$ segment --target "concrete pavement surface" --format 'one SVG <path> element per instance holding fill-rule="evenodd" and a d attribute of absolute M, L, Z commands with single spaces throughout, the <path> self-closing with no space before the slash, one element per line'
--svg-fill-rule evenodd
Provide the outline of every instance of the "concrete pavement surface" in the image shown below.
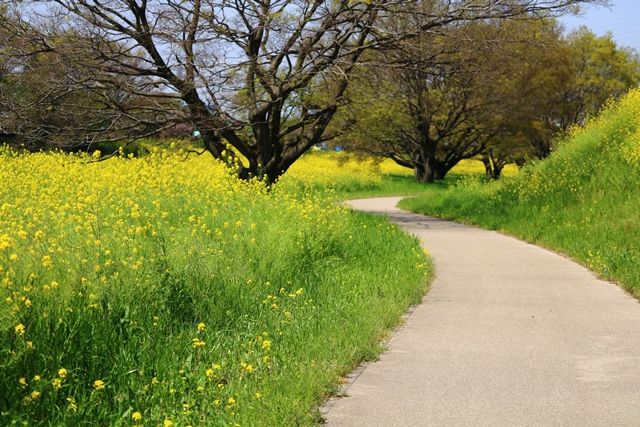
<path fill-rule="evenodd" d="M 346 388 L 346 397 L 332 399 L 322 409 L 329 427 L 456 426 L 640 426 L 640 305 L 616 285 L 600 280 L 585 268 L 557 254 L 497 233 L 401 211 L 394 207 L 401 197 L 351 201 L 350 205 L 355 209 L 386 215 L 407 231 L 423 239 L 435 262 L 436 278 L 430 291 L 388 343 L 389 347 L 378 362 L 367 364 Z"/>

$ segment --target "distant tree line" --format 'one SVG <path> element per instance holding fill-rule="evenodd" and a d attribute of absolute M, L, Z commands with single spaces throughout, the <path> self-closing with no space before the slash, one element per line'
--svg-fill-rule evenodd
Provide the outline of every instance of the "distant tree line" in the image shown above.
<path fill-rule="evenodd" d="M 596 110 L 608 96 L 620 94 L 637 81 L 637 58 L 629 51 L 616 47 L 610 37 L 597 38 L 585 30 L 563 37 L 552 17 L 573 11 L 582 4 L 606 4 L 608 0 L 361 0 L 102 0 L 0 0 L 0 132 L 25 149 L 90 149 L 99 143 L 120 146 L 138 138 L 196 129 L 207 151 L 215 158 L 237 165 L 240 178 L 260 177 L 273 182 L 315 144 L 338 140 L 347 147 L 388 157 L 415 170 L 417 180 L 441 179 L 460 159 L 481 155 L 496 177 L 504 162 L 548 155 L 554 136 Z"/>
<path fill-rule="evenodd" d="M 349 150 L 390 158 L 399 164 L 414 169 L 416 180 L 431 182 L 441 178 L 462 159 L 477 158 L 484 162 L 488 178 L 498 178 L 504 166 L 509 163 L 523 164 L 530 159 L 543 159 L 551 153 L 554 143 L 574 125 L 579 125 L 601 108 L 610 97 L 618 97 L 640 83 L 640 62 L 636 51 L 617 46 L 610 35 L 598 37 L 584 27 L 564 35 L 555 19 L 533 20 L 488 20 L 457 25 L 443 34 L 425 34 L 404 43 L 400 49 L 371 53 L 369 67 L 362 67 L 354 75 L 347 94 L 351 102 L 341 111 L 333 125 L 348 130 L 334 142 Z"/>

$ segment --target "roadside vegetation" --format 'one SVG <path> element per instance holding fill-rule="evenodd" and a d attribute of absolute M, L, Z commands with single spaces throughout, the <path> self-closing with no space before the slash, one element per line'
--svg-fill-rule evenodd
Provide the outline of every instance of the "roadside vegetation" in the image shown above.
<path fill-rule="evenodd" d="M 516 176 L 491 183 L 475 178 L 469 178 L 445 191 L 402 201 L 401 208 L 498 230 L 564 253 L 578 260 L 601 276 L 619 282 L 636 297 L 640 297 L 640 248 L 637 237 L 640 231 L 640 90 L 634 90 L 617 102 L 609 104 L 596 119 L 591 120 L 582 128 L 575 128 L 569 136 L 558 143 L 558 148 L 546 160 L 528 165 Z"/>
<path fill-rule="evenodd" d="M 340 377 L 362 361 L 374 359 L 381 349 L 380 344 L 410 305 L 419 301 L 428 286 L 432 268 L 419 243 L 382 218 L 353 212 L 336 203 L 335 191 L 346 188 L 369 188 L 380 183 L 380 174 L 334 166 L 330 180 L 337 187 L 323 190 L 327 177 L 320 155 L 306 159 L 306 174 L 292 175 L 269 189 L 260 181 L 242 181 L 220 164 L 212 168 L 210 157 L 184 158 L 183 154 L 156 150 L 143 157 L 117 157 L 105 162 L 92 162 L 90 156 L 56 153 L 20 153 L 2 147 L 0 155 L 0 316 L 0 425 L 207 426 L 310 425 L 320 420 L 316 407 L 336 389 Z"/>

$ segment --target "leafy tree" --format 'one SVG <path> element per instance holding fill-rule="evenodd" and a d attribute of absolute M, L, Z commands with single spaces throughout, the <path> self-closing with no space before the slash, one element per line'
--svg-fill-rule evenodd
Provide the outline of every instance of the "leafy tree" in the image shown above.
<path fill-rule="evenodd" d="M 558 39 L 548 38 L 536 52 L 535 57 L 527 55 L 521 59 L 526 73 L 513 79 L 523 95 L 511 107 L 512 114 L 509 126 L 514 134 L 527 141 L 531 145 L 533 157 L 543 159 L 551 153 L 554 141 L 561 135 L 565 134 L 571 126 L 582 124 L 588 116 L 596 114 L 610 97 L 619 97 L 640 82 L 640 64 L 637 53 L 630 49 L 618 47 L 609 35 L 598 37 L 586 28 L 582 28 Z"/>
<path fill-rule="evenodd" d="M 563 132 L 575 124 L 582 124 L 588 116 L 596 113 L 610 97 L 617 98 L 627 93 L 629 89 L 640 84 L 640 60 L 637 52 L 630 48 L 617 46 L 610 33 L 603 36 L 597 36 L 587 28 L 583 26 L 567 35 L 564 41 L 570 52 L 570 60 L 574 73 L 571 83 L 561 94 L 563 103 L 566 107 L 564 114 L 560 119 L 560 125 Z"/>
<path fill-rule="evenodd" d="M 522 42 L 516 34 L 533 25 L 530 21 L 523 20 L 510 23 L 490 21 L 460 25 L 443 35 L 424 34 L 419 38 L 407 41 L 402 47 L 378 57 L 381 66 L 366 71 L 351 89 L 351 95 L 354 100 L 350 115 L 345 116 L 342 122 L 355 123 L 349 134 L 341 138 L 339 142 L 351 148 L 390 158 L 400 165 L 414 169 L 416 180 L 429 182 L 444 178 L 447 172 L 463 159 L 471 158 L 483 152 L 489 142 L 505 134 L 504 121 L 510 112 L 508 107 L 515 97 L 513 76 L 521 67 L 516 50 L 523 51 L 531 41 Z M 490 152 L 498 154 L 496 142 Z M 502 162 L 493 156 L 496 166 Z"/>
<path fill-rule="evenodd" d="M 503 76 L 500 83 L 505 95 L 501 100 L 502 113 L 499 118 L 499 131 L 487 141 L 485 148 L 479 157 L 485 166 L 488 178 L 498 179 L 505 164 L 512 163 L 523 165 L 530 157 L 539 157 L 540 153 L 548 153 L 551 149 L 551 143 L 558 130 L 557 118 L 565 107 L 558 99 L 558 94 L 570 83 L 573 73 L 570 63 L 570 52 L 562 43 L 562 30 L 553 18 L 524 23 L 512 22 L 502 26 L 503 32 L 511 35 L 506 38 L 505 54 L 494 59 L 510 63 L 509 72 Z"/>

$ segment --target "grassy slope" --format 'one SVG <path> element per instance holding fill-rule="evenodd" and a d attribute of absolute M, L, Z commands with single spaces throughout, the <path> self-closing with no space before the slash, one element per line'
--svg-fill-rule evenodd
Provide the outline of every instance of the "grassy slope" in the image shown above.
<path fill-rule="evenodd" d="M 424 294 L 431 269 L 416 239 L 407 236 L 383 218 L 347 211 L 322 192 L 304 191 L 292 184 L 267 193 L 258 183 L 242 184 L 203 158 L 184 163 L 182 156 L 162 155 L 87 164 L 84 159 L 54 154 L 15 155 L 0 151 L 0 179 L 7 184 L 0 191 L 0 424 L 133 426 L 138 425 L 308 425 L 319 421 L 315 408 L 344 374 L 360 361 L 377 357 L 379 342 L 400 319 L 401 315 Z"/>
<path fill-rule="evenodd" d="M 618 103 L 607 108 L 598 119 L 590 122 L 584 129 L 576 130 L 547 160 L 533 164 L 514 177 L 486 185 L 477 180 L 470 180 L 447 191 L 403 201 L 401 206 L 410 210 L 499 230 L 562 252 L 578 260 L 605 278 L 619 282 L 636 296 L 640 295 L 640 246 L 638 239 L 640 232 L 640 91 L 634 91 Z"/>

